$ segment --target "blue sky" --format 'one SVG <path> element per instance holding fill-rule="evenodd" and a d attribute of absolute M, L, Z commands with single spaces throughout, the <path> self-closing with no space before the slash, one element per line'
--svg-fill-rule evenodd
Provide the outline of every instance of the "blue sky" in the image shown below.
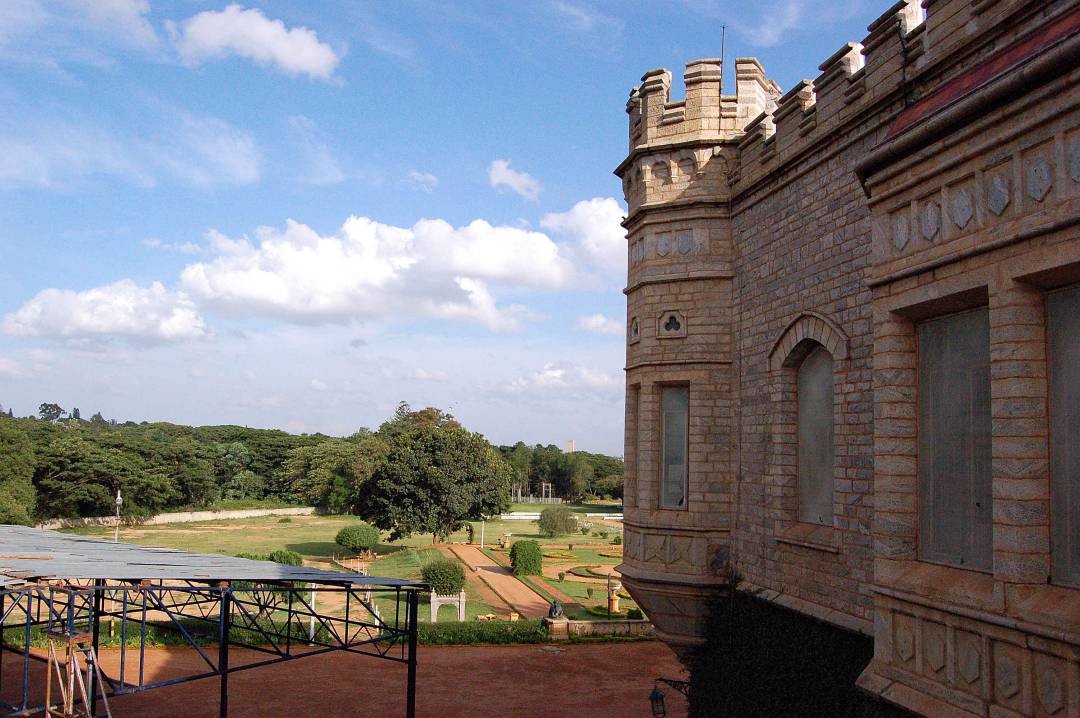
<path fill-rule="evenodd" d="M 817 65 L 848 40 L 862 40 L 866 25 L 886 8 L 868 0 L 595 2 L 273 1 L 242 5 L 196 0 L 5 0 L 0 5 L 0 404 L 26 416 L 45 400 L 118 419 L 240 424 L 342 434 L 383 421 L 400 400 L 447 409 L 495 442 L 563 443 L 573 437 L 581 449 L 621 454 L 624 278 L 621 189 L 611 171 L 626 155 L 626 95 L 645 70 L 666 65 L 678 78 L 686 60 L 720 55 L 720 24 L 729 25 L 727 57 L 756 55 L 784 89 L 817 73 Z"/>

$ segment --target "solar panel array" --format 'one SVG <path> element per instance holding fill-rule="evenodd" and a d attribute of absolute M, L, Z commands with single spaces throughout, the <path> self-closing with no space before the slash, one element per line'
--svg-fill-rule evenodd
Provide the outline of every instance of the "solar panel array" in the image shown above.
<path fill-rule="evenodd" d="M 29 580 L 82 580 L 104 579 L 153 582 L 176 580 L 207 581 L 211 582 L 240 580 L 257 582 L 290 581 L 370 587 L 422 587 L 420 583 L 399 579 L 375 577 L 307 567 L 294 567 L 270 562 L 105 541 L 82 536 L 20 526 L 0 525 L 0 589 Z"/>

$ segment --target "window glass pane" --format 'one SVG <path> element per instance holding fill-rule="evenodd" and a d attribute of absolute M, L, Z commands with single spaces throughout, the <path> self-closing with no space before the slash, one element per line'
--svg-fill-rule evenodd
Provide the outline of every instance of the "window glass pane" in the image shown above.
<path fill-rule="evenodd" d="M 798 471 L 799 521 L 833 525 L 834 433 L 834 386 L 832 357 L 824 347 L 818 346 L 804 360 L 798 369 Z"/>
<path fill-rule="evenodd" d="M 1050 294 L 1047 299 L 1049 348 L 1052 475 L 1053 580 L 1058 583 L 1080 586 L 1080 286 Z"/>
<path fill-rule="evenodd" d="M 688 457 L 688 416 L 689 404 L 687 387 L 663 387 L 662 392 L 661 408 L 662 418 L 661 479 L 660 506 L 664 508 L 686 508 Z"/>
<path fill-rule="evenodd" d="M 925 559 L 988 571 L 992 566 L 991 440 L 989 344 L 989 323 L 987 309 L 980 309 L 922 323 L 918 326 L 919 360 L 918 418 L 920 555 Z"/>

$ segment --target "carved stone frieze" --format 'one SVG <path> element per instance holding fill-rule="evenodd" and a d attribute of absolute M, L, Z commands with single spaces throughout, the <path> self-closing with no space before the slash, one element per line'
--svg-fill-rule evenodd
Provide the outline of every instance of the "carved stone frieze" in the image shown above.
<path fill-rule="evenodd" d="M 920 218 L 920 225 L 923 237 L 928 241 L 933 241 L 940 231 L 941 219 L 941 212 L 940 207 L 937 202 L 930 201 L 924 203 Z"/>
<path fill-rule="evenodd" d="M 893 243 L 897 250 L 901 251 L 905 248 L 909 241 L 909 222 L 906 213 L 897 213 L 893 219 Z"/>
<path fill-rule="evenodd" d="M 962 188 L 956 190 L 951 194 L 952 218 L 958 229 L 965 229 L 973 217 L 974 213 L 974 207 L 971 194 L 967 189 Z"/>
<path fill-rule="evenodd" d="M 1038 158 L 1028 164 L 1026 171 L 1026 193 L 1032 199 L 1041 202 L 1048 194 L 1052 185 L 1052 168 L 1047 160 Z"/>
<path fill-rule="evenodd" d="M 998 173 L 989 178 L 986 192 L 987 196 L 987 205 L 994 214 L 999 216 L 1003 213 L 1010 203 L 1011 199 L 1010 194 L 1010 185 L 1008 179 L 1003 173 Z"/>

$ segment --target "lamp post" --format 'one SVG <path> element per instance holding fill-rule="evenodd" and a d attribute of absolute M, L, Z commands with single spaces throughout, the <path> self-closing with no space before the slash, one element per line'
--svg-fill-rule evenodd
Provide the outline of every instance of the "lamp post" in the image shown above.
<path fill-rule="evenodd" d="M 115 515 L 116 521 L 114 531 L 114 542 L 118 542 L 121 510 L 123 503 L 123 501 L 120 490 L 118 487 L 115 502 Z"/>

